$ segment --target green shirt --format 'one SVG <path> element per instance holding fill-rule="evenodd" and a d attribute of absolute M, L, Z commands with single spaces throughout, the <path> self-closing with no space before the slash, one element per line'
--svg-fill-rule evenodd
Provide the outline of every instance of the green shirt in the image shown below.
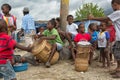
<path fill-rule="evenodd" d="M 57 37 L 53 40 L 49 40 L 49 42 L 52 44 L 59 43 L 63 45 L 63 43 L 59 35 L 58 31 L 54 28 L 50 31 L 48 29 L 43 32 L 43 36 L 44 35 L 48 37 L 55 35 Z"/>

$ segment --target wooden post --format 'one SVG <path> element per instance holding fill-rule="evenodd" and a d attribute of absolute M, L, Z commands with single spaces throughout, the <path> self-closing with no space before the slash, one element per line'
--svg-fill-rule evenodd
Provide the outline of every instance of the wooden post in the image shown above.
<path fill-rule="evenodd" d="M 62 30 L 65 31 L 66 31 L 66 27 L 67 23 L 66 19 L 69 11 L 69 0 L 61 0 L 61 4 L 60 15 L 60 23 L 61 21 L 60 25 Z"/>

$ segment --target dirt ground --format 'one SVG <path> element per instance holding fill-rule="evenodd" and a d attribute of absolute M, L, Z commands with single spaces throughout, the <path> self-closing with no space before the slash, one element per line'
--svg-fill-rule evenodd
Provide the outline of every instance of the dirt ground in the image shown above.
<path fill-rule="evenodd" d="M 90 65 L 88 71 L 84 73 L 75 71 L 74 65 L 70 64 L 73 63 L 69 60 L 63 60 L 65 61 L 60 61 L 56 64 L 51 66 L 51 68 L 45 68 L 44 64 L 40 64 L 39 66 L 33 66 L 29 64 L 28 70 L 20 72 L 18 72 L 16 73 L 17 77 L 17 80 L 120 80 L 120 79 L 113 79 L 109 73 L 109 69 L 104 69 L 100 67 L 101 65 L 102 64 L 96 61 L 93 62 L 91 66 Z M 25 51 L 18 50 L 16 54 L 20 54 L 22 55 L 26 53 Z M 115 68 L 117 66 L 115 65 L 113 66 L 112 66 L 111 70 Z M 1 78 L 0 80 L 2 80 Z"/>

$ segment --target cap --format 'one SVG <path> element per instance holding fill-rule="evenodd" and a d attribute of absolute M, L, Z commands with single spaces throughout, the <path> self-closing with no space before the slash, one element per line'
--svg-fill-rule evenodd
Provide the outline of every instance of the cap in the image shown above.
<path fill-rule="evenodd" d="M 24 7 L 23 12 L 29 12 L 29 8 L 28 7 Z"/>

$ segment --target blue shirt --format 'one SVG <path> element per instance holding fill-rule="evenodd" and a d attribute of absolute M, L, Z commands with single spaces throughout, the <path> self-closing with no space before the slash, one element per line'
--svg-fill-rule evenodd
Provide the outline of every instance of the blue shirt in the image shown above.
<path fill-rule="evenodd" d="M 90 42 L 93 43 L 96 41 L 97 41 L 98 37 L 98 33 L 99 32 L 95 31 L 91 34 L 91 38 L 92 37 Z"/>
<path fill-rule="evenodd" d="M 30 30 L 35 30 L 35 25 L 34 20 L 31 15 L 27 14 L 24 16 L 23 15 L 22 22 L 22 28 L 23 28 L 25 33 L 30 33 L 32 31 Z"/>

